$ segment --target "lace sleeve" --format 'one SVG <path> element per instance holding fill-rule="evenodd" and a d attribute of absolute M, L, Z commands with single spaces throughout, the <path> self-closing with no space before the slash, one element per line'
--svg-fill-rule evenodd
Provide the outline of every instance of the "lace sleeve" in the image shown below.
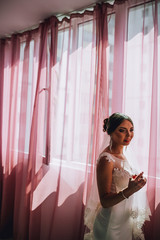
<path fill-rule="evenodd" d="M 104 152 L 100 154 L 98 159 L 97 160 L 97 164 L 99 162 L 101 158 L 105 157 L 106 161 L 109 162 L 113 162 L 114 164 L 115 160 L 110 156 L 111 155 L 106 152 Z"/>

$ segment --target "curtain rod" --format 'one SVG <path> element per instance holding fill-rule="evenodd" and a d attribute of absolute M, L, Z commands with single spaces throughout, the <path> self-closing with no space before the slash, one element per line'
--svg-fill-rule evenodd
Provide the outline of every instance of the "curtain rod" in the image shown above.
<path fill-rule="evenodd" d="M 108 4 L 113 5 L 116 0 L 103 0 L 105 1 L 100 0 L 98 1 L 96 1 L 96 2 L 86 6 L 80 8 L 66 13 L 54 15 L 60 20 L 61 20 L 65 17 L 70 17 L 71 14 L 76 13 L 83 13 L 84 11 L 93 9 L 94 5 L 95 7 L 97 3 L 101 4 L 102 3 L 110 3 Z"/>

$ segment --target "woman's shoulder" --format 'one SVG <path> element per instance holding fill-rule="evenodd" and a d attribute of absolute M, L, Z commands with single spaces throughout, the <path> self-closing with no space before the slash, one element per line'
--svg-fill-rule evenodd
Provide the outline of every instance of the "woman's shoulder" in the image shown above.
<path fill-rule="evenodd" d="M 98 158 L 97 162 L 98 162 L 102 160 L 104 161 L 105 159 L 107 162 L 111 162 L 120 164 L 124 162 L 127 162 L 127 158 L 122 154 L 122 156 L 118 156 L 114 154 L 111 153 L 105 149 L 103 152 L 101 152 Z"/>
<path fill-rule="evenodd" d="M 115 162 L 115 160 L 112 155 L 108 152 L 107 151 L 103 151 L 102 154 L 101 152 L 98 158 L 97 163 L 102 160 L 104 160 L 108 162 Z"/>
<path fill-rule="evenodd" d="M 102 152 L 99 156 L 98 160 L 97 161 L 97 175 L 99 171 L 100 176 L 102 173 L 103 172 L 109 171 L 112 172 L 115 166 L 115 162 L 113 158 L 112 157 L 108 152 Z M 108 175 L 108 172 L 107 173 Z"/>

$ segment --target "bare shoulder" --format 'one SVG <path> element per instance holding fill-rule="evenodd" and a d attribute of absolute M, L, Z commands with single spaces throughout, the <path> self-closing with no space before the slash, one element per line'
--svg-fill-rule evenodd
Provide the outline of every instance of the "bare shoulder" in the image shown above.
<path fill-rule="evenodd" d="M 99 159 L 98 163 L 97 164 L 97 170 L 100 171 L 98 170 L 103 170 L 103 171 L 107 169 L 109 170 L 113 170 L 114 164 L 112 160 L 106 155 L 108 154 L 103 154 Z"/>
<path fill-rule="evenodd" d="M 111 189 L 112 179 L 112 175 L 114 166 L 114 162 L 110 159 L 109 158 L 106 153 L 106 155 L 102 155 L 99 159 L 99 163 L 98 161 L 96 172 L 97 170 L 97 183 L 100 199 L 104 197 L 103 196 L 107 193 L 110 193 Z"/>

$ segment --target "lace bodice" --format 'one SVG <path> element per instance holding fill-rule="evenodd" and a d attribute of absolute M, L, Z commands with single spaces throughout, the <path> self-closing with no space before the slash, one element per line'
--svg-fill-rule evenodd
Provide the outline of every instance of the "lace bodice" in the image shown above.
<path fill-rule="evenodd" d="M 100 158 L 105 157 L 106 159 L 106 161 L 110 162 L 112 161 L 114 165 L 112 176 L 112 181 L 111 192 L 117 192 L 121 191 L 127 187 L 128 185 L 129 178 L 134 174 L 133 170 L 126 159 L 123 160 L 116 157 L 109 153 L 105 152 L 103 152 L 99 157 L 97 161 L 97 164 L 100 159 Z"/>

